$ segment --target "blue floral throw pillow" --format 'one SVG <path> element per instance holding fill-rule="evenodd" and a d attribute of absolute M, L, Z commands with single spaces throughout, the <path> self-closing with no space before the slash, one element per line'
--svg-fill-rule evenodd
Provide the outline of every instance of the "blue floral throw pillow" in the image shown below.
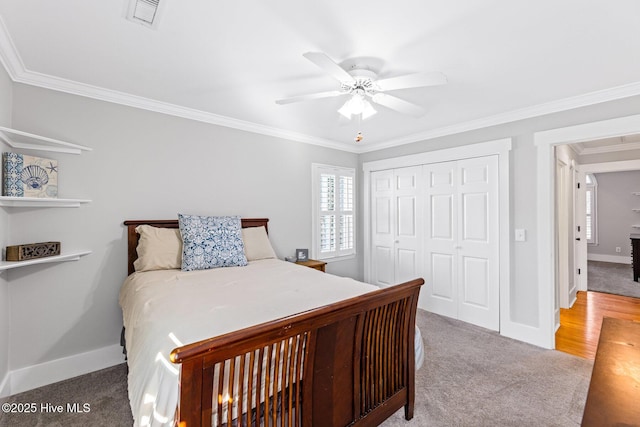
<path fill-rule="evenodd" d="M 183 242 L 182 271 L 188 271 L 235 266 L 246 266 L 247 264 L 241 232 L 241 221 L 239 216 L 230 216 L 214 217 L 179 214 L 179 227 Z"/>

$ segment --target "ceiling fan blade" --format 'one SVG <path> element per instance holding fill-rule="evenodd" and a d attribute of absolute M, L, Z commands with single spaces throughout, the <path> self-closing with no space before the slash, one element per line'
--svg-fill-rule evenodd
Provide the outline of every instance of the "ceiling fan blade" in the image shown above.
<path fill-rule="evenodd" d="M 275 100 L 276 104 L 282 105 L 292 103 L 309 100 L 340 96 L 347 93 L 342 91 L 336 90 L 332 91 L 322 92 L 317 93 L 302 95 L 297 96 L 278 100 Z"/>
<path fill-rule="evenodd" d="M 388 91 L 409 88 L 442 85 L 447 83 L 447 78 L 442 72 L 428 72 L 426 73 L 418 73 L 405 75 L 378 80 L 374 83 L 379 87 L 380 91 Z"/>
<path fill-rule="evenodd" d="M 378 93 L 372 96 L 372 101 L 377 104 L 381 105 L 398 112 L 416 117 L 422 117 L 426 112 L 423 108 L 415 104 L 406 101 L 394 96 L 382 93 Z"/>
<path fill-rule="evenodd" d="M 320 52 L 307 52 L 302 55 L 340 82 L 352 82 L 356 80 L 341 67 L 335 62 L 325 54 Z"/>

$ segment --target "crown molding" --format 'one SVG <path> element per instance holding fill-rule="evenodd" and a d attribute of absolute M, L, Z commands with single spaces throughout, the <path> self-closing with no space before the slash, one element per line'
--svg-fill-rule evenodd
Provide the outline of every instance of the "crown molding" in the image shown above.
<path fill-rule="evenodd" d="M 164 114 L 221 126 L 274 137 L 350 152 L 356 151 L 344 143 L 288 130 L 273 127 L 198 110 L 139 96 L 74 81 L 28 70 L 25 66 L 21 58 L 1 16 L 0 17 L 0 59 L 11 79 L 15 82 L 113 103 Z"/>
<path fill-rule="evenodd" d="M 380 143 L 364 146 L 356 152 L 361 153 L 374 151 L 455 134 L 537 117 L 620 99 L 640 95 L 640 81 L 624 85 L 549 102 L 507 112 L 453 125 L 414 134 Z"/>
<path fill-rule="evenodd" d="M 0 61 L 3 65 L 12 80 L 16 81 L 18 75 L 25 70 L 25 67 L 20 56 L 19 55 L 11 37 L 1 16 L 0 17 Z"/>
<path fill-rule="evenodd" d="M 25 70 L 16 76 L 15 82 L 39 87 L 131 107 L 221 126 L 284 139 L 346 151 L 350 151 L 344 144 L 336 141 L 320 138 L 304 134 L 220 115 L 147 98 L 60 78 L 31 71 Z"/>
<path fill-rule="evenodd" d="M 358 154 L 365 153 L 465 132 L 569 110 L 624 98 L 640 95 L 640 81 L 620 86 L 523 108 L 478 119 L 417 133 L 383 142 L 364 145 L 351 145 L 337 141 L 233 118 L 99 87 L 27 70 L 14 44 L 3 20 L 0 15 L 0 60 L 14 82 L 30 85 L 150 111 L 264 135 Z"/>
<path fill-rule="evenodd" d="M 631 143 L 625 143 L 613 145 L 594 147 L 587 148 L 583 148 L 579 154 L 582 155 L 599 154 L 603 153 L 624 151 L 635 150 L 640 150 L 640 142 L 635 142 Z"/>

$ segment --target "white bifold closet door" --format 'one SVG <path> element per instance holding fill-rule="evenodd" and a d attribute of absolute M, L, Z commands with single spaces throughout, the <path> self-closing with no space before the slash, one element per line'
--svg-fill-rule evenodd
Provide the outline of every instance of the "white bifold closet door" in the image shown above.
<path fill-rule="evenodd" d="M 422 276 L 422 250 L 423 234 L 422 211 L 422 192 L 420 187 L 422 182 L 422 166 L 418 166 L 391 170 L 380 171 L 371 173 L 371 222 L 372 226 L 371 269 L 371 281 L 376 285 L 388 286 L 417 278 Z"/>
<path fill-rule="evenodd" d="M 499 330 L 499 266 L 498 191 L 498 156 L 489 156 L 423 166 L 425 203 L 424 258 L 425 285 L 421 291 L 420 306 L 430 311 L 478 325 L 493 330 Z"/>

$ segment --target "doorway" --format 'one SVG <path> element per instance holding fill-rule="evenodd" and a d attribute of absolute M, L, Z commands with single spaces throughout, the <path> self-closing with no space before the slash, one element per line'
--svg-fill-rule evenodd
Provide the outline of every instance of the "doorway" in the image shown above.
<path fill-rule="evenodd" d="M 537 164 L 538 168 L 537 181 L 538 190 L 536 199 L 537 203 L 538 229 L 538 264 L 539 296 L 538 307 L 540 319 L 537 338 L 534 343 L 547 348 L 555 348 L 555 332 L 559 324 L 559 315 L 555 297 L 557 284 L 555 263 L 556 253 L 555 202 L 554 175 L 556 166 L 553 147 L 625 135 L 640 134 L 640 114 L 621 118 L 539 132 L 534 135 L 534 142 L 537 147 Z"/>
<path fill-rule="evenodd" d="M 640 223 L 640 197 L 635 195 L 640 185 L 640 159 L 624 161 L 587 164 L 582 166 L 590 184 L 586 189 L 590 194 L 589 198 L 593 206 L 589 213 L 592 225 L 588 255 L 588 278 L 586 290 L 636 298 L 640 298 L 640 283 L 633 281 L 633 273 L 631 265 L 631 246 L 630 235 L 640 231 L 634 227 Z"/>

